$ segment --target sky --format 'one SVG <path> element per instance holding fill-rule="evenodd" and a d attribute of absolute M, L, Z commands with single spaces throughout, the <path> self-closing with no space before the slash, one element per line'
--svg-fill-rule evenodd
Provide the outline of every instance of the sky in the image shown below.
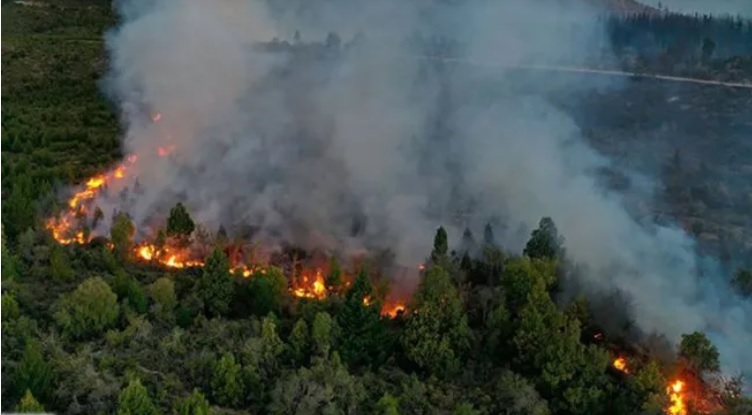
<path fill-rule="evenodd" d="M 687 13 L 718 14 L 724 14 L 741 15 L 752 19 L 752 0 L 643 0 L 643 3 L 657 7 L 659 3 L 670 10 Z"/>

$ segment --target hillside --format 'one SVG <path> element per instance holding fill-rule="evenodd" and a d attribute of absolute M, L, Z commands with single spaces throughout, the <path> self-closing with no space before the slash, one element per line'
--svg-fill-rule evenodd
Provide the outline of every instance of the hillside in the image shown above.
<path fill-rule="evenodd" d="M 752 146 L 752 96 L 746 91 L 645 80 L 598 78 L 582 74 L 472 69 L 431 61 L 408 65 L 418 76 L 401 79 L 404 66 L 383 67 L 357 39 L 276 39 L 252 67 L 238 54 L 258 52 L 235 40 L 223 25 L 193 25 L 210 14 L 210 2 L 193 1 L 187 31 L 169 31 L 163 15 L 110 42 L 136 40 L 123 49 L 157 65 L 136 66 L 115 86 L 101 82 L 109 66 L 143 62 L 128 55 L 108 56 L 102 34 L 117 21 L 109 5 L 101 1 L 68 0 L 36 6 L 3 2 L 2 84 L 2 412 L 72 414 L 249 414 L 654 415 L 748 415 L 752 409 L 741 377 L 720 377 L 730 363 L 747 364 L 743 314 L 750 301 L 731 294 L 720 274 L 701 275 L 725 301 L 703 302 L 707 293 L 692 291 L 690 306 L 657 315 L 671 327 L 693 327 L 672 335 L 642 327 L 632 298 L 641 293 L 594 283 L 588 267 L 573 260 L 583 245 L 580 230 L 603 227 L 591 249 L 607 258 L 628 259 L 626 272 L 611 262 L 595 276 L 601 283 L 615 274 L 625 286 L 648 282 L 651 261 L 663 264 L 664 247 L 653 244 L 635 252 L 632 241 L 653 236 L 610 208 L 622 200 L 645 227 L 678 224 L 701 242 L 698 250 L 719 258 L 728 272 L 752 258 Z M 665 35 L 686 21 L 612 18 L 614 50 L 635 50 L 653 71 L 715 68 L 718 77 L 728 75 L 711 52 L 699 64 L 695 48 L 673 55 L 687 67 L 667 65 L 653 54 L 653 47 L 630 36 L 645 24 Z M 479 199 L 504 193 L 509 187 L 533 201 L 561 194 L 530 230 L 486 213 L 466 221 Z M 373 228 L 382 207 L 397 216 L 396 233 L 428 247 L 416 263 L 398 263 L 402 244 L 363 245 L 345 253 L 325 244 L 343 232 L 350 240 L 381 237 Z M 681 275 L 645 289 L 657 300 L 644 309 L 670 311 L 694 276 Z M 427 220 L 429 232 L 407 219 L 418 202 L 423 209 L 468 208 L 436 225 Z M 719 35 L 717 51 L 724 63 L 743 48 L 744 25 Z M 600 159 L 608 159 L 605 168 L 566 182 L 567 161 Z M 396 143 L 394 125 L 416 125 L 427 135 Z M 345 183 L 375 188 L 374 197 L 357 199 L 335 186 Z M 646 13 L 638 2 L 613 0 L 607 6 L 615 11 Z M 690 325 L 721 313 L 723 332 Z M 509 112 L 493 113 L 473 131 L 466 123 L 493 106 Z M 743 271 L 734 289 L 752 295 L 752 272 Z M 272 64 L 253 87 L 235 81 Z M 166 31 L 174 49 L 161 49 L 153 28 Z M 581 150 L 573 159 L 546 157 L 570 146 Z M 164 76 L 130 84 L 143 67 Z M 560 226 L 582 211 L 586 215 L 567 235 Z M 186 9 L 168 2 L 161 11 L 176 18 Z M 220 226 L 208 226 L 211 214 L 225 208 Z M 499 187 L 470 186 L 499 178 L 509 179 Z M 679 274 L 687 264 L 668 259 L 671 274 Z M 254 217 L 252 209 L 276 210 L 277 216 Z M 410 163 L 376 163 L 381 159 L 399 160 L 386 146 Z M 423 176 L 407 176 L 403 171 L 416 166 Z M 678 235 L 649 240 L 672 244 Z M 209 210 L 190 203 L 207 198 Z M 628 225 L 608 228 L 611 217 Z M 149 107 L 159 90 L 160 108 Z M 393 97 L 405 92 L 409 105 Z"/>

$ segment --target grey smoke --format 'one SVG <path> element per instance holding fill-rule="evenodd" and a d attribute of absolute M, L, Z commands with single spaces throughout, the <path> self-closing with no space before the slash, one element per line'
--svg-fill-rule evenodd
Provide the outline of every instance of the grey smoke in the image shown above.
<path fill-rule="evenodd" d="M 141 188 L 120 199 L 117 186 L 97 202 L 107 210 L 127 209 L 144 233 L 178 201 L 184 201 L 196 220 L 212 229 L 250 224 L 259 227 L 255 239 L 270 244 L 286 241 L 344 251 L 392 247 L 400 264 L 416 264 L 430 251 L 431 238 L 438 224 L 448 227 L 450 236 L 458 239 L 465 225 L 479 229 L 488 218 L 501 217 L 515 230 L 520 223 L 523 231 L 498 235 L 506 248 L 518 251 L 541 216 L 553 216 L 567 243 L 568 256 L 588 269 L 582 278 L 595 290 L 621 289 L 633 298 L 636 322 L 644 332 L 659 331 L 675 341 L 685 332 L 707 330 L 720 349 L 726 369 L 752 371 L 748 353 L 752 338 L 751 308 L 729 291 L 720 274 L 700 279 L 692 239 L 677 228 L 639 225 L 628 213 L 621 198 L 600 188 L 591 171 L 610 163 L 586 144 L 573 121 L 517 79 L 520 75 L 492 68 L 451 65 L 442 76 L 418 58 L 404 42 L 414 34 L 446 33 L 466 43 L 463 52 L 472 59 L 499 64 L 580 62 L 604 52 L 604 34 L 590 11 L 565 9 L 530 1 L 468 1 L 457 4 L 424 0 L 367 2 L 324 0 L 315 2 L 207 1 L 156 2 L 143 0 L 122 3 L 123 23 L 108 36 L 112 70 L 106 86 L 123 110 L 125 151 L 140 155 L 135 170 Z M 321 39 L 332 30 L 346 42 L 362 32 L 366 38 L 333 64 L 312 64 L 299 56 L 261 52 L 252 45 L 275 38 L 291 40 L 297 29 L 305 40 Z M 157 157 L 155 147 L 171 143 L 177 147 L 171 159 Z M 163 114 L 158 124 L 147 119 L 153 109 Z M 575 18 L 581 30 L 566 30 Z M 441 106 L 451 99 L 452 112 Z"/>

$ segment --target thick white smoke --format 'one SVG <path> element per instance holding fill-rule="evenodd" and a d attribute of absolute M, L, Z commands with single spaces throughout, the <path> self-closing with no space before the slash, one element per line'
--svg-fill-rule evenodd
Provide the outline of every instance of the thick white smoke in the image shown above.
<path fill-rule="evenodd" d="M 643 330 L 665 333 L 673 340 L 692 330 L 707 330 L 720 348 L 726 369 L 752 371 L 748 351 L 752 340 L 750 304 L 739 301 L 718 277 L 698 277 L 692 240 L 680 230 L 661 227 L 645 228 L 630 217 L 619 197 L 601 190 L 591 172 L 609 161 L 587 146 L 574 123 L 542 97 L 511 72 L 450 64 L 440 70 L 416 57 L 416 49 L 406 46 L 413 36 L 446 35 L 462 42 L 462 52 L 473 59 L 500 64 L 579 62 L 603 52 L 605 36 L 592 12 L 529 1 L 490 1 L 442 2 L 425 0 L 364 2 L 332 0 L 289 2 L 183 0 L 179 2 L 134 1 L 123 3 L 123 22 L 108 38 L 112 61 L 108 89 L 123 108 L 126 151 L 138 155 L 139 187 L 130 194 L 98 201 L 105 209 L 126 208 L 140 226 L 165 213 L 177 201 L 184 202 L 196 220 L 211 227 L 256 226 L 255 238 L 271 242 L 287 241 L 342 250 L 391 247 L 402 264 L 417 263 L 430 249 L 431 237 L 437 225 L 449 226 L 450 236 L 466 225 L 476 226 L 498 215 L 514 227 L 521 223 L 525 232 L 501 235 L 507 249 L 520 249 L 528 233 L 542 216 L 552 216 L 565 237 L 568 256 L 589 269 L 583 276 L 596 290 L 619 288 L 633 297 L 636 321 Z M 298 29 L 304 40 L 334 32 L 347 42 L 360 33 L 366 37 L 349 48 L 304 46 L 292 54 L 263 52 L 253 45 L 276 38 L 291 40 Z M 156 147 L 175 146 L 171 158 L 157 157 Z M 148 120 L 150 110 L 163 114 L 158 124 Z"/>

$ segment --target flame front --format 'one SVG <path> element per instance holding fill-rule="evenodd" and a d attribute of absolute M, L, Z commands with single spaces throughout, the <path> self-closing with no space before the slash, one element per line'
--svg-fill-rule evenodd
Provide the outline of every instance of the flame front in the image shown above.
<path fill-rule="evenodd" d="M 683 397 L 684 382 L 680 380 L 676 380 L 667 388 L 667 392 L 669 396 L 671 404 L 667 410 L 667 414 L 674 415 L 687 415 L 687 413 L 684 396 Z"/>
<path fill-rule="evenodd" d="M 124 163 L 107 173 L 99 174 L 88 179 L 85 183 L 83 189 L 77 192 L 69 199 L 67 204 L 68 208 L 62 212 L 56 217 L 51 218 L 46 221 L 45 226 L 51 233 L 54 239 L 59 243 L 65 245 L 74 243 L 85 244 L 91 240 L 91 236 L 78 229 L 80 218 L 86 215 L 90 210 L 89 206 L 100 194 L 106 187 L 108 183 L 125 178 L 127 169 L 137 161 L 136 156 L 129 156 Z"/>
<path fill-rule="evenodd" d="M 615 359 L 612 365 L 616 369 L 625 373 L 629 373 L 629 371 L 627 365 L 627 359 L 621 356 Z"/>
<path fill-rule="evenodd" d="M 112 182 L 124 179 L 129 176 L 129 169 L 139 160 L 135 154 L 126 155 L 125 161 L 108 172 L 95 175 L 87 180 L 79 191 L 73 194 L 67 202 L 67 208 L 57 216 L 49 218 L 45 224 L 55 240 L 62 245 L 77 244 L 84 245 L 91 241 L 92 236 L 86 232 L 83 221 L 92 211 L 95 201 Z M 161 265 L 165 267 L 180 269 L 190 267 L 203 267 L 205 262 L 189 248 L 182 248 L 168 244 L 160 247 L 147 241 L 136 244 L 132 251 L 133 257 L 140 261 Z M 298 280 L 294 280 L 290 291 L 295 297 L 321 300 L 327 298 L 329 293 L 320 269 L 313 273 L 309 272 Z M 265 273 L 265 269 L 258 269 L 252 266 L 240 263 L 233 263 L 230 270 L 232 274 L 248 278 L 253 276 L 255 272 Z M 381 311 L 381 315 L 393 317 L 405 309 L 404 304 L 386 304 Z M 169 144 L 155 148 L 158 156 L 165 157 L 175 152 L 177 146 Z M 162 113 L 155 112 L 150 115 L 153 122 L 162 120 Z M 363 299 L 364 306 L 372 305 L 372 299 L 368 297 Z M 111 242 L 106 243 L 111 250 L 114 246 Z M 349 280 L 344 286 L 349 287 Z M 168 134 L 167 140 L 172 141 Z M 98 221 L 95 215 L 94 222 Z M 421 269 L 425 268 L 421 263 Z"/>
<path fill-rule="evenodd" d="M 191 259 L 189 253 L 175 248 L 167 246 L 159 249 L 154 245 L 145 243 L 135 247 L 136 258 L 150 262 L 155 261 L 167 267 L 173 268 L 200 267 L 204 265 L 203 261 Z"/>

